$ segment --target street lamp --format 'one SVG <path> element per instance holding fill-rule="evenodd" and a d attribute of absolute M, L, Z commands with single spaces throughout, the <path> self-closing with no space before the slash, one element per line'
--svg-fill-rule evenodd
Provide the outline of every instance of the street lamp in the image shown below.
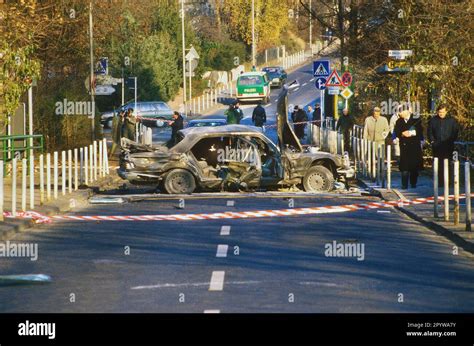
<path fill-rule="evenodd" d="M 185 0 L 181 0 L 181 14 L 182 42 L 182 59 L 183 81 L 183 99 L 184 113 L 187 114 L 187 103 L 186 96 L 187 92 L 186 83 L 186 75 L 185 68 L 186 70 L 185 49 L 186 51 L 185 44 L 185 25 L 184 21 L 185 17 L 184 4 Z"/>
<path fill-rule="evenodd" d="M 94 73 L 94 69 L 93 46 L 93 28 L 92 5 L 92 1 L 90 1 L 89 12 L 89 21 L 90 55 L 90 88 L 92 108 L 91 121 L 92 121 L 91 132 L 91 140 L 94 141 L 95 139 L 95 98 Z"/>
<path fill-rule="evenodd" d="M 256 53 L 255 34 L 255 0 L 252 0 L 252 66 L 256 66 Z"/>

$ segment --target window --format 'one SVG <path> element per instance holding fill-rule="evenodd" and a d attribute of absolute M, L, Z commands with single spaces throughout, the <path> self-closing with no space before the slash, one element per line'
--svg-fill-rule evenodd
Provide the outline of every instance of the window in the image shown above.
<path fill-rule="evenodd" d="M 239 78 L 238 84 L 242 86 L 250 86 L 259 85 L 263 83 L 263 81 L 261 77 L 259 76 L 243 76 Z"/>
<path fill-rule="evenodd" d="M 163 112 L 170 112 L 171 110 L 167 104 L 162 102 L 156 102 L 158 103 L 154 103 L 153 106 L 154 107 L 156 111 Z"/>

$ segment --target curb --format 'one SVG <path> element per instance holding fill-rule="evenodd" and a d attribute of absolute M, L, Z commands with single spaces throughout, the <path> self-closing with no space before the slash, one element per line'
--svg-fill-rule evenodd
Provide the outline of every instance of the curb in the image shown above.
<path fill-rule="evenodd" d="M 395 206 L 393 207 L 398 210 L 410 218 L 420 223 L 437 234 L 442 236 L 454 243 L 455 245 L 472 254 L 474 254 L 474 244 L 468 241 L 456 233 L 432 221 L 429 221 L 417 215 L 416 213 L 403 207 Z M 394 199 L 390 198 L 389 194 L 395 195 L 398 197 L 395 199 L 406 199 L 397 189 L 392 189 L 392 192 L 385 194 L 380 191 L 370 187 L 363 180 L 359 179 L 360 183 L 371 191 L 376 191 L 376 195 L 380 197 L 383 200 L 389 201 Z"/>

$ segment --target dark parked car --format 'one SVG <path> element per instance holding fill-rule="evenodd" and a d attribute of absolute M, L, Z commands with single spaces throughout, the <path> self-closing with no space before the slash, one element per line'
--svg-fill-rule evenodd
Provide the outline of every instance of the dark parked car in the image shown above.
<path fill-rule="evenodd" d="M 334 180 L 350 178 L 354 175 L 354 171 L 342 156 L 303 148 L 288 122 L 287 115 L 287 90 L 283 89 L 278 100 L 277 117 L 278 147 L 256 127 L 243 125 L 231 125 L 211 127 L 191 127 L 179 131 L 177 144 L 169 149 L 162 146 L 146 146 L 124 139 L 120 161 L 119 176 L 133 183 L 149 183 L 158 185 L 170 194 L 191 193 L 196 190 L 236 190 L 262 188 L 269 189 L 295 185 L 301 186 L 306 191 L 328 191 L 334 188 Z"/>
<path fill-rule="evenodd" d="M 144 118 L 142 121 L 145 125 L 150 126 L 155 126 L 162 127 L 167 125 L 166 120 L 171 120 L 172 118 L 173 112 L 169 106 L 164 102 L 159 101 L 139 102 L 135 104 L 132 100 L 114 111 L 102 113 L 101 118 L 101 123 L 105 126 L 111 128 L 113 116 L 117 115 L 122 110 L 126 111 L 130 108 L 133 108 L 136 115 Z"/>
<path fill-rule="evenodd" d="M 227 120 L 225 119 L 196 119 L 189 121 L 186 127 L 207 127 L 222 126 L 227 124 Z"/>
<path fill-rule="evenodd" d="M 270 81 L 270 85 L 273 86 L 282 87 L 286 82 L 287 78 L 287 74 L 285 70 L 281 67 L 266 67 L 261 70 L 265 72 L 266 72 Z"/>

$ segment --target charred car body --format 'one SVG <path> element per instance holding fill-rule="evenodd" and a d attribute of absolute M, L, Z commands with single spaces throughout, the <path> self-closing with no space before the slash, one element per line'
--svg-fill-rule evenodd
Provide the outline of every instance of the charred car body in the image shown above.
<path fill-rule="evenodd" d="M 333 189 L 335 179 L 346 179 L 354 176 L 354 170 L 349 166 L 349 162 L 341 156 L 315 150 L 311 147 L 303 148 L 288 122 L 287 111 L 287 89 L 280 94 L 277 105 L 277 117 L 278 147 L 258 129 L 252 126 L 238 125 L 184 129 L 179 132 L 177 144 L 170 148 L 159 145 L 142 145 L 122 138 L 119 175 L 124 179 L 136 184 L 156 184 L 169 193 L 191 193 L 196 190 L 242 190 L 262 188 L 270 189 L 298 185 L 306 191 L 328 191 Z"/>

